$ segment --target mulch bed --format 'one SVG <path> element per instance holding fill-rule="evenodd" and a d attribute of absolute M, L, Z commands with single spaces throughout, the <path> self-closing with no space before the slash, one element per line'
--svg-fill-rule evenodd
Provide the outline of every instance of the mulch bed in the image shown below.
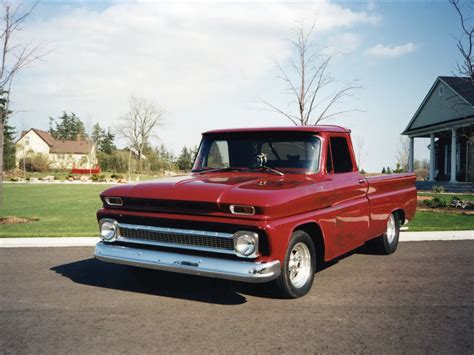
<path fill-rule="evenodd" d="M 10 216 L 6 216 L 4 217 L 0 217 L 0 225 L 8 225 L 19 224 L 28 223 L 39 220 L 39 218 L 30 218 L 24 217 Z"/>
<path fill-rule="evenodd" d="M 417 201 L 417 211 L 427 212 L 448 213 L 453 213 L 465 215 L 474 215 L 474 210 L 468 210 L 457 208 L 450 207 L 442 208 L 432 208 L 425 205 L 423 201 L 432 199 L 432 197 L 426 196 L 418 196 Z"/>

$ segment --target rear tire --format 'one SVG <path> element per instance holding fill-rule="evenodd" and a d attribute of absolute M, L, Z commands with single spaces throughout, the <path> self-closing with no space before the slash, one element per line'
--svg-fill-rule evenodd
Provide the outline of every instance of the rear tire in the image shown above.
<path fill-rule="evenodd" d="M 276 280 L 282 297 L 287 298 L 297 298 L 306 295 L 310 290 L 313 283 L 316 266 L 316 254 L 313 242 L 309 235 L 303 231 L 295 231 L 291 237 L 280 276 Z"/>
<path fill-rule="evenodd" d="M 394 253 L 396 250 L 398 245 L 400 229 L 400 220 L 397 213 L 392 213 L 389 217 L 387 223 L 387 231 L 382 235 L 373 240 L 373 245 L 380 254 L 387 255 Z"/>

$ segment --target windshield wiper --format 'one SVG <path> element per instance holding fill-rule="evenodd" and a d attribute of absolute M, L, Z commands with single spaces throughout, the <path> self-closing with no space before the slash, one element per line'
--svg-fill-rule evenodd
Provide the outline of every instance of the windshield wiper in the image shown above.
<path fill-rule="evenodd" d="M 251 169 L 255 170 L 259 169 L 261 170 L 265 170 L 272 173 L 282 176 L 286 175 L 282 172 L 277 170 L 264 165 L 257 167 Z"/>
<path fill-rule="evenodd" d="M 196 171 L 193 172 L 195 173 L 202 174 L 212 172 L 218 172 L 235 171 L 239 171 L 243 170 L 241 168 L 231 167 L 225 167 L 223 168 L 207 169 Z"/>

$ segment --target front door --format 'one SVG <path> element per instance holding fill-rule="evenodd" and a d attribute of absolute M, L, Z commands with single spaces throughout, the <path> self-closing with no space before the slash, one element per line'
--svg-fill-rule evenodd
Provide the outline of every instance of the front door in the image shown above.
<path fill-rule="evenodd" d="M 368 183 L 357 170 L 353 161 L 345 135 L 337 136 L 330 136 L 328 144 L 327 173 L 332 188 L 331 195 L 331 206 L 334 210 L 335 214 L 335 232 L 332 237 L 333 255 L 336 256 L 343 254 L 365 243 L 368 235 L 369 225 L 369 203 L 366 195 L 367 193 Z"/>

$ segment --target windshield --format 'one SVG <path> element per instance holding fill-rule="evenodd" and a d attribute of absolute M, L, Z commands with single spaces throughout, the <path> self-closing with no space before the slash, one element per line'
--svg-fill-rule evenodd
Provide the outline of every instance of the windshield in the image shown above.
<path fill-rule="evenodd" d="M 193 172 L 220 169 L 252 170 L 264 167 L 276 169 L 288 173 L 316 172 L 318 169 L 321 144 L 319 138 L 310 134 L 279 132 L 263 132 L 258 134 L 245 132 L 247 133 L 232 133 L 221 135 L 204 135 L 200 148 L 193 167 Z"/>

